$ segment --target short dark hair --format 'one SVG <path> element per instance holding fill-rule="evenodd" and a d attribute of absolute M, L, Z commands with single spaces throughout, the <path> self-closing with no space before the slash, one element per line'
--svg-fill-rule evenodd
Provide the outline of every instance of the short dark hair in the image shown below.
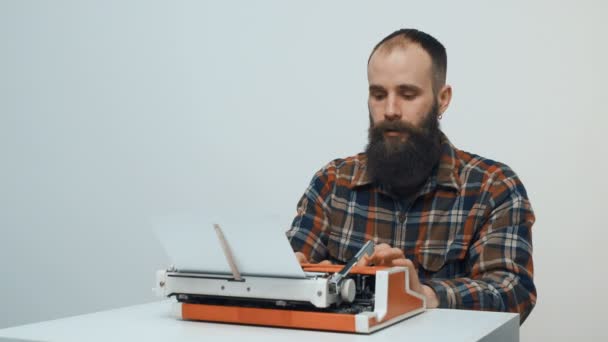
<path fill-rule="evenodd" d="M 396 45 L 402 45 L 398 42 L 411 42 L 419 44 L 431 57 L 433 72 L 433 87 L 436 92 L 446 83 L 447 63 L 447 55 L 445 47 L 434 37 L 426 33 L 416 29 L 407 28 L 398 30 L 390 34 L 381 40 L 373 49 L 368 60 L 368 64 L 375 52 L 387 43 L 396 42 L 388 48 L 391 49 Z"/>

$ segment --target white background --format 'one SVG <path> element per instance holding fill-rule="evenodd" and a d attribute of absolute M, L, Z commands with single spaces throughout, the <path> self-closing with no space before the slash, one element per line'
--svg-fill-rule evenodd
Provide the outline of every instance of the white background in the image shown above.
<path fill-rule="evenodd" d="M 370 50 L 382 37 L 400 27 L 415 27 L 431 33 L 446 45 L 449 60 L 448 81 L 454 88 L 454 99 L 441 125 L 455 146 L 509 164 L 523 180 L 538 218 L 533 231 L 538 304 L 520 331 L 524 342 L 547 337 L 555 341 L 600 339 L 605 333 L 606 279 L 606 199 L 608 195 L 608 170 L 603 133 L 608 128 L 605 103 L 608 51 L 606 42 L 608 5 L 600 1 L 542 2 L 302 1 L 0 1 L 0 6 L 0 328 L 9 326 L 151 301 L 154 271 L 167 265 L 167 257 L 151 232 L 150 217 L 181 212 L 211 213 L 218 217 L 273 217 L 283 231 L 289 227 L 298 200 L 314 172 L 331 159 L 355 154 L 365 147 L 368 121 L 366 105 L 366 63 Z"/>

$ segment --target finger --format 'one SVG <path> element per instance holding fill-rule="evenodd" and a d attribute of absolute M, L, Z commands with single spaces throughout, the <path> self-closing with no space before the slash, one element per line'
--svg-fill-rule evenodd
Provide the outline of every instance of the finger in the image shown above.
<path fill-rule="evenodd" d="M 384 249 L 377 252 L 373 255 L 375 263 L 379 265 L 391 265 L 393 260 L 398 259 L 405 259 L 404 253 L 401 249 L 397 248 L 391 248 L 389 249 Z"/>
<path fill-rule="evenodd" d="M 368 266 L 370 263 L 370 259 L 372 258 L 366 255 L 362 255 L 364 256 L 357 262 L 356 266 Z"/>
<path fill-rule="evenodd" d="M 413 268 L 413 264 L 410 260 L 403 258 L 399 258 L 401 259 L 393 259 L 392 261 L 392 265 L 395 266 L 403 266 L 407 267 L 411 269 Z"/>
<path fill-rule="evenodd" d="M 308 259 L 307 258 L 303 253 L 299 252 L 295 252 L 295 255 L 297 259 L 300 264 L 304 264 L 308 263 Z"/>
<path fill-rule="evenodd" d="M 398 258 L 405 258 L 405 256 L 403 250 L 399 248 L 393 247 L 395 248 L 391 248 L 391 254 L 398 256 Z"/>
<path fill-rule="evenodd" d="M 372 263 L 379 266 L 384 266 L 385 264 L 386 259 L 387 255 L 386 250 L 381 250 L 376 252 L 370 257 Z"/>
<path fill-rule="evenodd" d="M 396 259 L 405 258 L 403 251 L 397 248 L 390 248 L 392 249 L 388 249 L 377 252 L 377 255 L 385 259 L 391 259 L 389 260 Z"/>
<path fill-rule="evenodd" d="M 332 262 L 328 260 L 324 260 L 318 263 L 320 265 L 331 265 L 332 263 Z"/>
<path fill-rule="evenodd" d="M 375 245 L 374 248 L 374 252 L 380 251 L 388 249 L 392 248 L 391 247 L 391 246 L 385 243 L 380 243 L 382 244 Z"/>
<path fill-rule="evenodd" d="M 374 253 L 370 256 L 365 255 L 362 259 L 365 259 L 365 261 L 360 261 L 356 264 L 359 266 L 365 266 L 371 264 L 382 266 L 390 266 L 393 259 L 404 258 L 404 255 L 402 250 L 398 248 L 394 248 L 389 245 L 385 243 L 381 243 L 374 247 Z"/>

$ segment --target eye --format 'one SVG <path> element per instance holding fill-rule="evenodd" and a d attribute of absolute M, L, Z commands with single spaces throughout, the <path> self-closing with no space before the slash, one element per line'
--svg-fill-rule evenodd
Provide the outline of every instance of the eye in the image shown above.
<path fill-rule="evenodd" d="M 386 95 L 384 93 L 380 92 L 373 92 L 369 94 L 373 99 L 378 100 L 382 100 Z"/>
<path fill-rule="evenodd" d="M 406 93 L 401 93 L 401 95 L 404 99 L 408 100 L 412 100 L 416 98 L 417 95 L 414 93 L 408 92 L 404 92 Z"/>

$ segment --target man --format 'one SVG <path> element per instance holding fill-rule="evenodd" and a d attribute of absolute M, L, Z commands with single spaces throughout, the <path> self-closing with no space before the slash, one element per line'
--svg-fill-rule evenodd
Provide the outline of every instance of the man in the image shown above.
<path fill-rule="evenodd" d="M 443 45 L 430 35 L 414 29 L 402 29 L 386 37 L 373 49 L 368 62 L 369 97 L 368 102 L 370 121 L 369 142 L 364 153 L 331 162 L 316 173 L 297 207 L 298 212 L 287 235 L 300 263 L 345 263 L 370 239 L 377 245 L 372 256 L 361 260 L 360 265 L 401 265 L 417 271 L 410 273 L 410 287 L 426 296 L 428 307 L 488 310 L 519 312 L 522 324 L 536 303 L 536 291 L 533 281 L 532 245 L 531 230 L 535 218 L 524 188 L 518 177 L 508 166 L 455 148 L 439 128 L 439 122 L 449 105 L 453 90 L 446 83 L 447 56 Z"/>

